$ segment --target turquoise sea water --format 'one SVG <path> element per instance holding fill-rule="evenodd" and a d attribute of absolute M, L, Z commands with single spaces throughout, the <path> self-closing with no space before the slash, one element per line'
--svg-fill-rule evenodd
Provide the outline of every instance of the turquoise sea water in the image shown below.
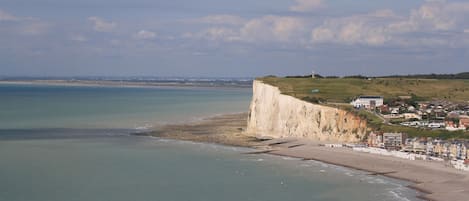
<path fill-rule="evenodd" d="M 142 88 L 75 87 L 14 85 L 0 85 L 0 201 L 148 201 L 152 200 L 173 201 L 239 201 L 243 200 L 262 201 L 310 200 L 321 201 L 369 201 L 382 200 L 386 201 L 415 200 L 416 192 L 405 187 L 406 182 L 375 176 L 370 176 L 365 173 L 312 161 L 306 161 L 267 155 L 245 155 L 248 149 L 134 136 L 128 135 L 138 127 L 174 121 L 188 121 L 209 115 L 247 110 L 251 93 L 249 89 Z"/>
<path fill-rule="evenodd" d="M 149 126 L 154 124 L 178 121 L 188 121 L 211 115 L 230 112 L 244 112 L 248 110 L 251 93 L 250 89 L 221 89 L 199 88 L 138 88 L 63 86 L 25 85 L 0 85 L 0 129 L 10 128 L 14 129 L 37 128 L 131 128 Z"/>

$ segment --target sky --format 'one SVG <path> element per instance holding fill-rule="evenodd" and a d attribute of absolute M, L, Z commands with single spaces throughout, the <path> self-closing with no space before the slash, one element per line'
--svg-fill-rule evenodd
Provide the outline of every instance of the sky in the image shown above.
<path fill-rule="evenodd" d="M 453 73 L 469 71 L 469 1 L 464 0 L 243 0 L 43 0 L 0 0 L 0 75 L 5 76 L 180 76 L 203 77 L 251 77 L 267 75 L 298 75 L 309 74 L 313 71 L 323 75 L 381 75 L 400 74 Z"/>

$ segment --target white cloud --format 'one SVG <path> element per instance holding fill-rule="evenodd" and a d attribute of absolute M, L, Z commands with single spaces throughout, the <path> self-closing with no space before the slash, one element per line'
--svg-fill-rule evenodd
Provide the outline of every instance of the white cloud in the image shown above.
<path fill-rule="evenodd" d="M 317 9 L 325 6 L 323 0 L 296 0 L 295 2 L 296 4 L 290 7 L 290 11 L 301 12 L 306 12 L 313 11 Z"/>
<path fill-rule="evenodd" d="M 91 16 L 93 17 L 89 17 L 88 20 L 94 23 L 94 27 L 93 27 L 95 31 L 102 32 L 110 32 L 114 30 L 117 25 L 115 22 L 109 22 L 99 17 Z"/>
<path fill-rule="evenodd" d="M 2 10 L 0 10 L 0 21 L 19 21 L 20 19 L 21 18 L 12 15 Z"/>
<path fill-rule="evenodd" d="M 203 23 L 209 24 L 226 25 L 242 25 L 246 21 L 245 19 L 238 16 L 232 15 L 209 15 L 211 16 L 206 16 L 204 17 L 191 20 L 189 20 L 190 22 Z"/>
<path fill-rule="evenodd" d="M 374 46 L 387 44 L 392 45 L 407 46 L 411 45 L 432 46 L 440 46 L 445 44 L 451 46 L 460 45 L 455 41 L 463 31 L 461 27 L 465 24 L 469 23 L 469 3 L 449 3 L 438 1 L 427 2 L 418 8 L 411 11 L 408 16 L 399 16 L 390 10 L 380 10 L 363 15 L 356 15 L 348 17 L 334 18 L 326 20 L 322 25 L 313 29 L 311 33 L 311 41 L 314 43 L 330 43 L 347 44 L 351 45 L 356 44 L 370 45 Z"/>
<path fill-rule="evenodd" d="M 462 40 L 463 35 L 469 32 L 467 28 L 469 21 L 469 3 L 455 3 L 440 1 L 425 2 L 417 8 L 410 11 L 407 15 L 399 14 L 389 9 L 381 9 L 364 14 L 360 14 L 343 17 L 330 17 L 318 22 L 318 18 L 307 17 L 268 15 L 250 19 L 229 15 L 215 15 L 197 19 L 197 23 L 205 23 L 217 26 L 204 28 L 200 31 L 186 33 L 183 37 L 196 39 L 217 40 L 228 42 L 267 43 L 278 43 L 308 46 L 312 44 L 329 43 L 351 45 L 384 46 L 441 46 L 445 44 L 449 46 L 461 46 L 467 44 L 466 42 L 457 43 Z M 324 6 L 323 1 L 296 1 L 297 5 L 291 7 L 290 10 L 305 11 Z"/>
<path fill-rule="evenodd" d="M 285 42 L 287 43 L 296 41 L 300 38 L 299 35 L 304 33 L 304 23 L 302 19 L 293 17 L 273 16 L 269 15 L 249 20 L 237 27 L 211 27 L 195 33 L 190 32 L 183 35 L 186 38 L 195 38 L 213 40 L 219 40 L 233 42 L 233 41 L 258 43 L 259 42 Z"/>
<path fill-rule="evenodd" d="M 340 43 L 352 45 L 354 44 L 377 45 L 382 45 L 389 41 L 391 38 L 386 32 L 386 28 L 383 24 L 389 21 L 390 17 L 384 17 L 380 14 L 372 13 L 371 14 L 354 16 L 327 20 L 320 26 L 313 29 L 311 33 L 311 41 L 314 43 Z M 390 16 L 389 13 L 384 16 Z"/>
<path fill-rule="evenodd" d="M 330 29 L 328 28 L 321 27 L 314 29 L 312 32 L 312 40 L 315 42 L 326 42 L 334 40 L 335 36 L 336 37 L 334 32 Z"/>
<path fill-rule="evenodd" d="M 144 40 L 148 40 L 156 38 L 157 34 L 154 32 L 149 31 L 145 30 L 140 30 L 140 31 L 135 34 L 134 33 L 134 38 Z"/>
<path fill-rule="evenodd" d="M 412 10 L 408 18 L 408 19 L 388 25 L 397 32 L 404 32 L 427 31 L 444 31 L 453 30 L 458 28 L 462 25 L 469 22 L 469 3 L 449 3 L 441 1 L 432 1 L 424 4 L 417 9 Z"/>
<path fill-rule="evenodd" d="M 298 34 L 302 34 L 304 30 L 304 23 L 302 19 L 293 17 L 273 16 L 266 16 L 254 19 L 247 22 L 240 30 L 240 36 L 241 40 L 248 41 L 270 41 L 287 42 L 291 42 L 299 38 Z"/>

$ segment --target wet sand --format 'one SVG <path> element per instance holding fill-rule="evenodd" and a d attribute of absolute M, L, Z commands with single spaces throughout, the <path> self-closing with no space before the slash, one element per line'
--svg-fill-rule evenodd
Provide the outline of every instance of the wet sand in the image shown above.
<path fill-rule="evenodd" d="M 301 139 L 284 139 L 260 140 L 251 135 L 247 135 L 245 131 L 247 120 L 247 113 L 214 116 L 198 122 L 170 125 L 166 125 L 156 128 L 150 135 L 164 138 L 221 144 L 235 146 L 251 147 L 259 150 L 249 154 L 262 154 L 267 153 L 277 155 L 299 158 L 306 160 L 315 160 L 327 163 L 370 172 L 370 174 L 377 174 L 409 181 L 415 183 L 409 187 L 423 192 L 421 198 L 426 200 L 437 201 L 469 201 L 469 172 L 464 172 L 448 167 L 447 164 L 441 162 L 421 161 L 412 161 L 393 157 L 356 152 L 346 148 L 328 148 L 321 146 L 317 142 Z"/>
<path fill-rule="evenodd" d="M 149 134 L 152 136 L 180 140 L 184 140 L 200 142 L 213 143 L 235 146 L 250 147 L 256 147 L 261 145 L 257 139 L 257 138 L 244 134 L 247 122 L 247 113 L 238 113 L 236 114 L 230 114 L 220 115 L 208 118 L 195 122 L 179 124 L 170 124 L 157 127 Z"/>

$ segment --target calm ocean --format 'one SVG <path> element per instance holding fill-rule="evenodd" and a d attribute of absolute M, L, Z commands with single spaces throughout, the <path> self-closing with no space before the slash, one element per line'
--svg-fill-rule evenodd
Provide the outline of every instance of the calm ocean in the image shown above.
<path fill-rule="evenodd" d="M 378 176 L 370 176 L 365 173 L 318 162 L 264 155 L 243 155 L 248 149 L 134 136 L 128 134 L 163 123 L 190 121 L 217 114 L 248 111 L 251 89 L 203 88 L 129 88 L 107 87 L 18 85 L 0 85 L 0 201 L 277 201 L 387 201 L 416 200 L 416 192 L 405 187 L 408 183 Z"/>

